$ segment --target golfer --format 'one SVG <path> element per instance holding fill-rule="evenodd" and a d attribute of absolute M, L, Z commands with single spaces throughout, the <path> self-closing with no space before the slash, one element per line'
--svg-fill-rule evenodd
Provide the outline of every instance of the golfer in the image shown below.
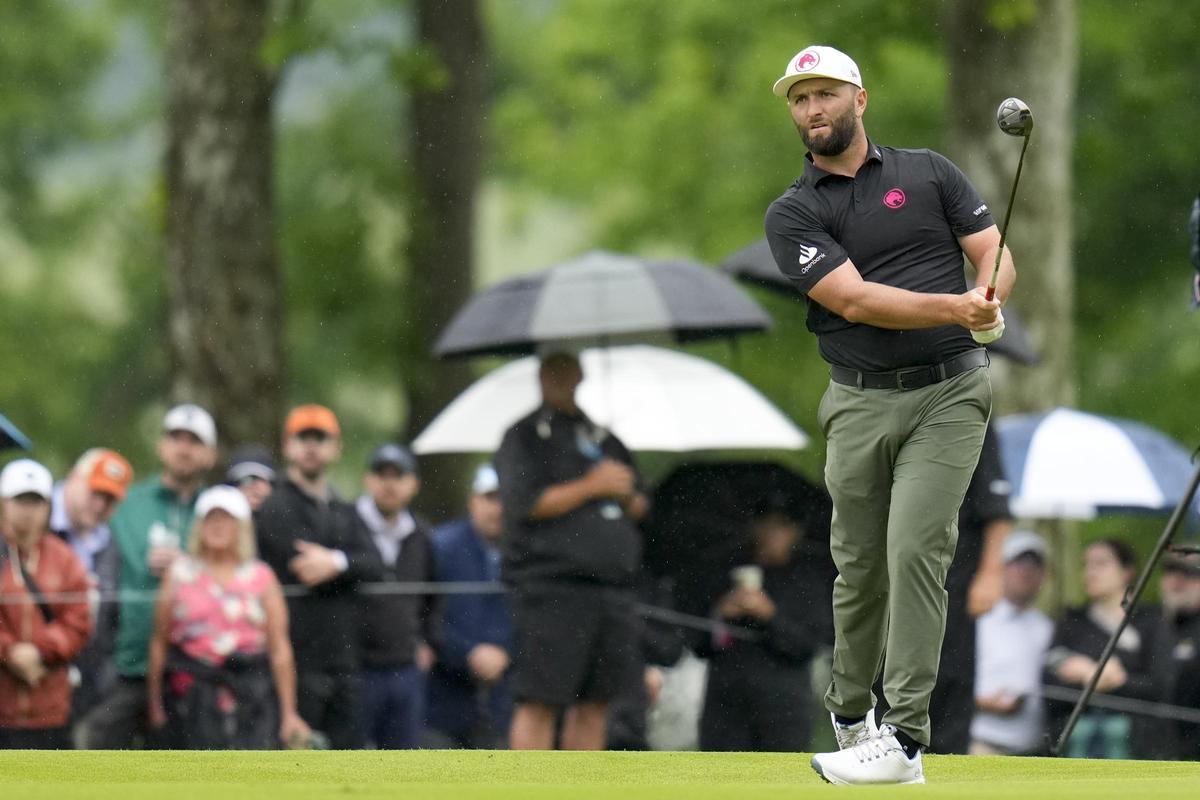
<path fill-rule="evenodd" d="M 998 338 L 1004 327 L 1000 307 L 1016 279 L 1010 257 L 1005 254 L 995 301 L 984 296 L 1001 237 L 987 207 L 954 163 L 933 151 L 893 149 L 869 140 L 862 122 L 869 98 L 854 60 L 832 47 L 810 46 L 792 57 L 773 91 L 784 99 L 807 152 L 802 176 L 768 209 L 765 226 L 777 267 L 807 296 L 807 327 L 817 335 L 820 353 L 831 365 L 831 382 L 820 404 L 819 422 L 828 441 L 826 481 L 835 506 L 830 545 L 839 573 L 832 596 L 836 637 L 831 685 L 825 697 L 841 752 L 814 755 L 812 766 L 830 783 L 923 783 L 921 749 L 930 742 L 929 697 L 935 683 L 946 614 L 945 578 L 955 550 L 957 514 L 979 455 L 992 403 L 987 353 L 978 344 Z M 889 710 L 876 730 L 871 688 L 881 670 Z M 964 253 L 977 270 L 976 288 L 969 289 L 962 270 Z"/>

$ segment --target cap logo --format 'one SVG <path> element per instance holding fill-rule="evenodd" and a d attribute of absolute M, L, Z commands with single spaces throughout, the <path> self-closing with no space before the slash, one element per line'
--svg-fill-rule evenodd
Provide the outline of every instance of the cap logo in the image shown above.
<path fill-rule="evenodd" d="M 902 189 L 898 188 L 892 188 L 884 195 L 883 202 L 886 206 L 893 209 L 897 209 L 906 204 L 906 196 Z"/>
<path fill-rule="evenodd" d="M 820 58 L 816 52 L 812 51 L 805 51 L 796 58 L 795 65 L 796 72 L 806 72 L 811 70 L 819 64 Z"/>
<path fill-rule="evenodd" d="M 125 468 L 120 464 L 113 461 L 109 461 L 103 465 L 102 469 L 109 478 L 115 481 L 121 481 L 125 479 Z"/>

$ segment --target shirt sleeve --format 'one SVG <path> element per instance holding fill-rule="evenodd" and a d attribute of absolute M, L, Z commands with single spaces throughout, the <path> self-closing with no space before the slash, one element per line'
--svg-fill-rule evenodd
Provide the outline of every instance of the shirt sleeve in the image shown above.
<path fill-rule="evenodd" d="M 501 484 L 499 489 L 506 517 L 527 520 L 538 500 L 549 484 L 545 476 L 541 459 L 528 448 L 524 427 L 516 427 L 507 432 L 493 462 Z"/>
<path fill-rule="evenodd" d="M 766 236 L 777 267 L 798 289 L 806 295 L 821 279 L 848 260 L 847 253 L 813 211 L 800 203 L 798 199 L 803 189 L 798 187 L 773 203 L 767 213 L 765 221 Z"/>
<path fill-rule="evenodd" d="M 932 169 L 937 181 L 945 216 L 954 234 L 960 237 L 981 231 L 995 224 L 994 220 L 987 205 L 960 169 L 946 157 L 929 150 Z"/>

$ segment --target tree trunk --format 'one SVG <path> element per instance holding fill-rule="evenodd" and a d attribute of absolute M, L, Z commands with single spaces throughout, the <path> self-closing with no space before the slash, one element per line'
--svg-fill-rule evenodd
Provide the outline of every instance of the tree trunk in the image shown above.
<path fill-rule="evenodd" d="M 485 39 L 478 0 L 419 0 L 416 4 L 419 42 L 431 62 L 413 87 L 411 234 L 407 249 L 410 273 L 407 288 L 406 350 L 408 371 L 402 376 L 408 389 L 409 410 L 407 433 L 413 437 L 470 382 L 471 373 L 466 362 L 433 362 L 430 350 L 438 334 L 471 294 L 473 287 L 474 204 L 483 161 L 486 69 Z M 425 488 L 419 505 L 438 519 L 461 509 L 465 494 L 462 458 L 424 458 Z"/>
<path fill-rule="evenodd" d="M 1073 402 L 1075 396 L 1073 347 L 1074 281 L 1072 258 L 1072 186 L 1073 124 L 1078 56 L 1076 0 L 1031 0 L 1027 4 L 974 0 L 949 0 L 947 7 L 950 80 L 947 114 L 949 156 L 964 170 L 986 200 L 998 224 L 1002 223 L 1022 141 L 998 131 L 994 112 L 1005 97 L 1017 96 L 1029 103 L 1035 122 L 1007 236 L 1019 274 L 1011 302 L 1021 313 L 1042 360 L 1036 368 L 1013 368 L 998 363 L 997 413 L 1042 409 Z"/>
<path fill-rule="evenodd" d="M 997 387 L 993 418 L 1011 412 L 1040 410 L 1073 403 L 1076 396 L 1073 347 L 1074 317 L 1074 274 L 1072 258 L 1072 188 L 1073 126 L 1078 60 L 1078 20 L 1075 0 L 1031 0 L 1025 4 L 991 0 L 947 0 L 950 83 L 947 109 L 949 155 L 965 171 L 1002 225 L 1022 142 L 999 131 L 994 112 L 1005 97 L 1016 96 L 1029 103 L 1035 122 L 1007 235 L 1019 276 L 1010 303 L 1020 311 L 1042 361 L 1035 367 L 1016 367 L 999 358 L 993 363 Z M 1052 520 L 1038 525 L 1052 545 L 1055 571 L 1044 594 L 1057 611 L 1079 585 L 1077 525 Z"/>
<path fill-rule="evenodd" d="M 172 400 L 197 402 L 212 411 L 221 432 L 223 448 L 250 441 L 275 445 L 281 428 L 283 359 L 280 276 L 274 228 L 272 95 L 276 80 L 259 58 L 269 20 L 267 0 L 171 0 L 168 23 L 167 271 Z"/>

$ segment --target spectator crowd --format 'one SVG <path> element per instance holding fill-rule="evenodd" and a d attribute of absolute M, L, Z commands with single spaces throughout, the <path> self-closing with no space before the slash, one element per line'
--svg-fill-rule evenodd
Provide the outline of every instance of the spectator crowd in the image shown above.
<path fill-rule="evenodd" d="M 411 508 L 422 487 L 418 461 L 402 443 L 382 443 L 371 453 L 356 500 L 336 494 L 327 475 L 342 453 L 342 430 L 333 410 L 312 404 L 292 409 L 281 434 L 282 469 L 266 444 L 238 446 L 220 471 L 225 483 L 207 485 L 218 464 L 217 426 L 208 411 L 191 404 L 175 406 L 163 418 L 155 475 L 134 483 L 134 469 L 118 452 L 100 448 L 85 452 L 59 482 L 34 459 L 13 459 L 0 474 L 0 748 L 174 748 L 199 749 L 483 747 L 602 749 L 647 747 L 647 716 L 685 647 L 708 664 L 697 738 L 703 750 L 807 750 L 818 717 L 813 677 L 833 635 L 826 554 L 811 545 L 803 521 L 779 507 L 755 508 L 744 523 L 749 562 L 725 569 L 709 595 L 710 615 L 661 622 L 671 594 L 643 565 L 641 521 L 653 509 L 629 450 L 574 404 L 582 373 L 574 356 L 552 353 L 540 365 L 542 404 L 510 428 L 493 460 L 475 472 L 462 517 L 434 527 Z M 1103 645 L 1120 622 L 1136 566 L 1130 545 L 1116 538 L 1092 542 L 1084 552 L 1085 603 L 1051 620 L 1037 605 L 1050 554 L 1040 536 L 1011 526 L 986 450 L 960 520 L 959 556 L 948 583 L 951 611 L 933 706 L 934 751 L 986 754 L 1040 754 L 1070 711 L 1069 695 L 1092 680 Z M 1200 759 L 1200 724 L 1159 713 L 1163 705 L 1200 712 L 1200 555 L 1170 554 L 1163 565 L 1160 607 L 1138 607 L 1099 677 L 1100 700 L 1086 710 L 1067 745 L 1070 756 Z"/>

